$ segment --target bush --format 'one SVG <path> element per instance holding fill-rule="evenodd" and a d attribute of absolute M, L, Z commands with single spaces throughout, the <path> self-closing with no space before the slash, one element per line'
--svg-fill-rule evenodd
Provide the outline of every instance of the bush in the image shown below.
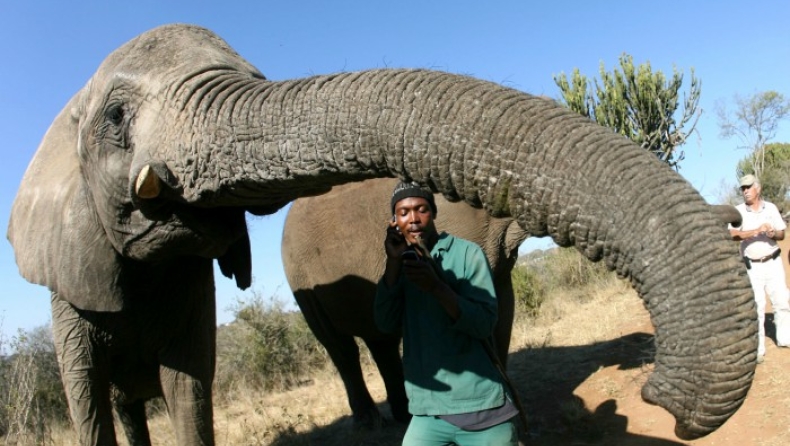
<path fill-rule="evenodd" d="M 535 270 L 524 265 L 517 265 L 512 272 L 512 280 L 515 299 L 516 311 L 534 317 L 538 315 L 540 307 L 546 298 L 546 294 L 543 283 Z"/>
<path fill-rule="evenodd" d="M 10 341 L 8 347 L 12 353 L 0 359 L 0 435 L 5 435 L 7 439 L 24 436 L 36 438 L 36 444 L 42 444 L 49 435 L 49 426 L 54 422 L 68 422 L 68 409 L 66 397 L 62 386 L 51 334 L 48 326 L 41 326 L 29 332 L 22 331 Z"/>
<path fill-rule="evenodd" d="M 580 299 L 584 299 L 591 295 L 590 287 L 602 288 L 610 285 L 618 280 L 615 273 L 606 269 L 603 262 L 592 262 L 585 258 L 574 248 L 556 248 L 551 250 L 527 255 L 522 257 L 512 272 L 512 279 L 516 304 L 516 311 L 523 313 L 530 317 L 535 317 L 539 314 L 541 306 L 553 295 L 561 293 L 568 294 Z"/>
<path fill-rule="evenodd" d="M 258 293 L 254 293 L 249 301 L 239 301 L 234 311 L 236 321 L 218 330 L 217 363 L 217 374 L 215 385 L 218 394 L 229 393 L 236 389 L 248 387 L 263 390 L 281 390 L 290 388 L 301 383 L 317 370 L 324 369 L 328 363 L 328 357 L 323 347 L 317 340 L 309 329 L 301 313 L 284 311 L 284 304 L 273 297 L 268 304 Z"/>
<path fill-rule="evenodd" d="M 582 289 L 589 286 L 598 286 L 603 285 L 615 278 L 615 274 L 606 269 L 603 262 L 592 262 L 585 258 L 574 248 L 557 248 L 545 261 L 550 284 L 549 289 L 556 290 Z"/>

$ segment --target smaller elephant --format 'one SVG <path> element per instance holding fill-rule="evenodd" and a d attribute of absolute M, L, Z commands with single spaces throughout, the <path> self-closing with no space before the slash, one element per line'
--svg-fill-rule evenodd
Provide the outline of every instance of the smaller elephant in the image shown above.
<path fill-rule="evenodd" d="M 374 179 L 335 187 L 330 192 L 321 196 L 302 198 L 295 201 L 287 216 L 283 233 L 282 250 L 284 269 L 295 298 L 311 330 L 327 350 L 344 383 L 355 424 L 368 426 L 380 423 L 381 417 L 363 379 L 355 337 L 361 338 L 371 352 L 384 382 L 392 415 L 396 420 L 405 422 L 409 419 L 399 349 L 400 337 L 380 333 L 373 321 L 373 304 L 376 283 L 383 273 L 385 257 L 383 253 L 384 229 L 390 218 L 388 207 L 390 195 L 397 181 L 393 179 Z M 506 364 L 513 320 L 514 300 L 511 273 L 518 256 L 518 247 L 529 235 L 511 218 L 492 218 L 486 211 L 460 203 L 449 202 L 437 193 L 437 228 L 477 243 L 484 249 L 492 269 L 499 303 L 499 318 L 494 337 L 496 352 L 502 364 Z M 733 206 L 715 205 L 710 208 L 723 223 L 736 223 L 742 217 Z"/>
<path fill-rule="evenodd" d="M 387 223 L 392 217 L 389 213 L 389 199 L 397 179 L 375 179 L 335 187 L 331 192 L 317 197 L 302 198 L 295 201 L 287 216 L 283 233 L 282 252 L 285 272 L 296 300 L 310 328 L 327 350 L 344 383 L 355 424 L 374 425 L 381 422 L 381 416 L 366 387 L 359 362 L 359 352 L 354 337 L 363 339 L 376 363 L 385 385 L 392 414 L 396 420 L 406 422 L 409 418 L 399 349 L 400 337 L 380 333 L 373 321 L 373 304 L 376 284 L 384 270 L 383 242 Z M 477 243 L 484 249 L 492 269 L 499 302 L 499 318 L 494 337 L 497 354 L 504 365 L 510 341 L 514 305 L 511 272 L 517 259 L 518 248 L 528 235 L 512 218 L 492 218 L 485 210 L 474 208 L 464 203 L 452 203 L 437 195 L 437 228 Z"/>

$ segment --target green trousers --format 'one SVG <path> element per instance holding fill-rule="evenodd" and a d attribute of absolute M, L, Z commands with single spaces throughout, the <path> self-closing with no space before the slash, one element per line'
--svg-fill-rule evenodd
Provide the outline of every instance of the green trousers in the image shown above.
<path fill-rule="evenodd" d="M 408 427 L 402 443 L 403 446 L 448 446 L 452 445 L 461 446 L 518 446 L 516 427 L 513 419 L 480 431 L 465 431 L 439 418 L 431 416 L 413 416 Z"/>

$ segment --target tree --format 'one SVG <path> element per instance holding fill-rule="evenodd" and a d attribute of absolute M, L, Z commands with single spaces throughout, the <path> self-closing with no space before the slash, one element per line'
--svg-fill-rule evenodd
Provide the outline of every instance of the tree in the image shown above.
<path fill-rule="evenodd" d="M 44 443 L 48 427 L 53 421 L 64 421 L 68 419 L 68 409 L 65 393 L 62 385 L 53 341 L 49 326 L 41 326 L 29 332 L 20 330 L 18 336 L 14 337 L 9 346 L 12 350 L 8 356 L 0 356 L 0 435 L 5 435 L 7 439 L 29 434 L 38 440 L 36 444 Z"/>
<path fill-rule="evenodd" d="M 554 80 L 561 91 L 561 102 L 573 110 L 601 124 L 634 141 L 677 170 L 680 162 L 684 159 L 684 153 L 675 149 L 685 143 L 688 136 L 694 131 L 701 111 L 697 111 L 702 83 L 695 77 L 693 67 L 691 73 L 690 89 L 683 97 L 683 113 L 678 121 L 674 117 L 680 105 L 679 92 L 682 85 L 683 75 L 674 68 L 672 78 L 668 79 L 661 71 L 653 72 L 649 61 L 634 68 L 632 55 L 623 54 L 619 59 L 621 71 L 617 69 L 610 73 L 606 72 L 604 64 L 600 65 L 600 81 L 596 79 L 592 83 L 575 68 L 569 81 L 564 73 L 554 76 Z M 686 131 L 684 127 L 688 124 L 690 128 Z"/>
<path fill-rule="evenodd" d="M 738 177 L 748 174 L 753 174 L 757 175 L 755 167 L 755 160 L 760 160 L 763 167 L 759 176 L 763 198 L 775 204 L 783 215 L 790 210 L 790 200 L 788 200 L 788 192 L 790 192 L 790 143 L 772 143 L 766 145 L 739 161 L 736 170 Z M 732 194 L 740 196 L 740 192 L 735 187 Z"/>
<path fill-rule="evenodd" d="M 765 156 L 769 151 L 762 150 L 775 135 L 780 121 L 790 116 L 790 101 L 781 94 L 775 91 L 758 92 L 747 98 L 735 95 L 734 99 L 736 106 L 733 111 L 729 111 L 724 103 L 717 104 L 717 112 L 720 129 L 720 134 L 723 138 L 738 137 L 744 145 L 740 147 L 750 150 L 752 172 L 759 178 L 764 181 Z"/>

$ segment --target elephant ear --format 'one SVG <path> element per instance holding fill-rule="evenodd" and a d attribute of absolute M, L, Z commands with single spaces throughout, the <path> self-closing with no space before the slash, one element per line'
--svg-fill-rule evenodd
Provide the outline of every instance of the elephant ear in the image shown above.
<path fill-rule="evenodd" d="M 7 236 L 14 249 L 16 261 L 21 275 L 28 281 L 45 286 L 76 307 L 84 310 L 103 311 L 120 311 L 124 305 L 119 283 L 122 279 L 120 257 L 112 247 L 95 212 L 95 206 L 82 175 L 78 156 L 80 97 L 79 92 L 58 115 L 46 133 L 23 178 L 12 208 Z"/>

